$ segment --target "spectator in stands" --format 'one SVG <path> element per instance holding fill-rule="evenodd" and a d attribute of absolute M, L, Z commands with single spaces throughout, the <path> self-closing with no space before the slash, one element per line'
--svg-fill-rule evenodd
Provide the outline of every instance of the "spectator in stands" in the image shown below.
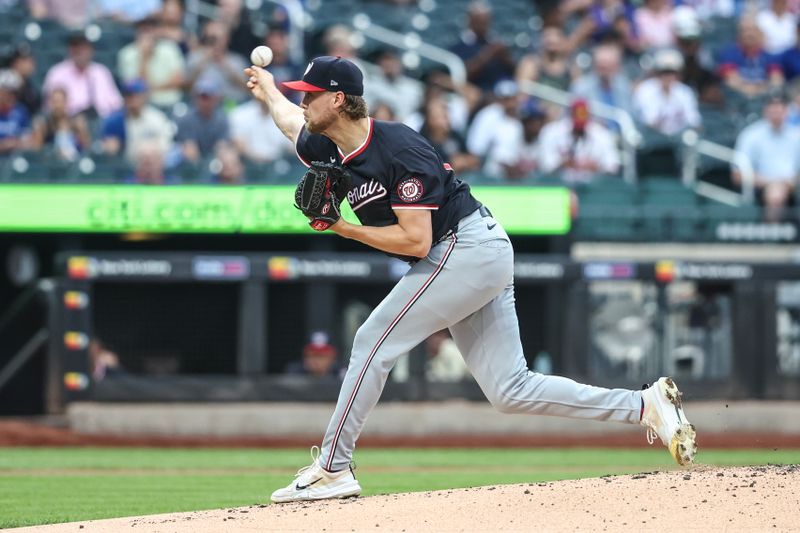
<path fill-rule="evenodd" d="M 471 374 L 460 351 L 451 336 L 448 330 L 443 330 L 433 334 L 424 342 L 425 362 L 425 380 L 431 382 L 457 382 L 467 378 L 471 378 Z M 392 371 L 391 376 L 392 381 L 400 383 L 407 382 L 411 374 L 409 354 L 404 354 L 397 361 Z"/>
<path fill-rule="evenodd" d="M 693 9 L 686 6 L 680 6 L 673 10 L 673 28 L 676 38 L 676 44 L 683 57 L 683 68 L 680 74 L 681 80 L 695 92 L 700 102 L 719 107 L 722 103 L 721 80 L 713 73 L 714 63 L 712 55 L 708 49 L 703 46 L 700 38 L 702 33 L 702 26 L 697 14 Z"/>
<path fill-rule="evenodd" d="M 452 129 L 462 135 L 466 133 L 469 120 L 471 114 L 483 99 L 482 91 L 470 83 L 458 84 L 453 81 L 449 74 L 437 69 L 433 69 L 424 75 L 425 85 L 422 106 L 403 122 L 416 131 L 420 131 L 424 120 L 425 110 L 424 106 L 428 101 L 438 98 L 443 99 L 447 105 L 449 121 Z"/>
<path fill-rule="evenodd" d="M 647 79 L 638 85 L 633 95 L 634 108 L 637 119 L 648 126 L 666 135 L 675 135 L 688 128 L 699 128 L 701 122 L 696 95 L 689 87 L 679 81 L 679 73 L 684 66 L 681 54 L 675 49 L 663 49 L 656 52 L 653 59 L 654 76 Z"/>
<path fill-rule="evenodd" d="M 17 93 L 17 99 L 19 103 L 23 105 L 31 116 L 38 112 L 41 105 L 41 97 L 38 89 L 32 80 L 36 70 L 36 62 L 29 44 L 25 42 L 22 42 L 13 47 L 12 51 L 3 61 L 1 68 L 7 68 L 17 73 L 20 77 L 21 81 L 21 85 Z"/>
<path fill-rule="evenodd" d="M 573 83 L 571 92 L 585 100 L 601 102 L 630 112 L 631 82 L 622 70 L 622 50 L 618 45 L 609 43 L 595 46 L 592 51 L 593 61 L 591 71 L 581 76 Z"/>
<path fill-rule="evenodd" d="M 347 26 L 343 24 L 335 24 L 328 27 L 323 34 L 322 41 L 323 47 L 325 51 L 325 55 L 336 56 L 345 58 L 357 65 L 362 72 L 366 73 L 369 69 L 365 68 L 356 48 L 354 44 L 356 40 L 351 29 Z"/>
<path fill-rule="evenodd" d="M 161 7 L 161 0 L 94 0 L 94 6 L 95 12 L 99 18 L 109 18 L 115 21 L 126 24 L 134 23 L 144 18 L 157 14 Z"/>
<path fill-rule="evenodd" d="M 369 75 L 364 87 L 368 88 L 364 96 L 370 107 L 380 101 L 386 103 L 391 107 L 396 119 L 402 122 L 408 117 L 419 107 L 423 92 L 420 83 L 405 76 L 403 65 L 395 50 L 386 49 L 379 52 L 376 61 L 381 71 L 373 75 Z"/>
<path fill-rule="evenodd" d="M 219 145 L 228 141 L 230 136 L 227 118 L 220 105 L 222 97 L 222 89 L 217 79 L 211 78 L 201 79 L 195 84 L 193 99 L 193 105 L 187 113 L 178 120 L 178 128 L 176 140 L 181 146 L 183 157 L 190 162 L 197 162 L 202 158 L 214 153 Z"/>
<path fill-rule="evenodd" d="M 56 88 L 61 87 L 66 91 L 68 99 L 67 105 L 70 115 L 85 113 L 92 119 L 96 116 L 105 117 L 122 106 L 122 98 L 111 73 L 105 66 L 92 60 L 94 50 L 92 44 L 81 31 L 70 34 L 68 41 L 68 58 L 50 68 L 45 77 L 43 91 L 46 95 Z"/>
<path fill-rule="evenodd" d="M 609 37 L 620 42 L 621 47 L 633 53 L 637 53 L 641 50 L 635 20 L 635 11 L 629 2 L 622 0 L 594 0 L 589 6 L 586 14 L 570 36 L 570 41 L 577 47 L 583 44 L 588 40 L 596 45 L 608 41 Z"/>
<path fill-rule="evenodd" d="M 74 161 L 80 153 L 87 151 L 91 145 L 91 137 L 88 125 L 84 117 L 80 114 L 71 116 L 67 113 L 67 94 L 62 88 L 56 88 L 48 94 L 47 111 L 34 118 L 31 139 L 31 148 L 38 150 L 46 146 L 53 148 L 58 158 L 68 161 Z"/>
<path fill-rule="evenodd" d="M 518 177 L 523 178 L 539 171 L 539 163 L 538 159 L 539 149 L 539 137 L 542 129 L 547 121 L 547 114 L 544 107 L 535 99 L 529 98 L 520 109 L 520 117 L 523 128 L 523 133 L 520 149 L 510 151 L 518 153 L 518 158 L 507 171 L 507 177 L 511 179 Z"/>
<path fill-rule="evenodd" d="M 675 3 L 692 8 L 696 13 L 698 17 L 701 21 L 707 21 L 714 18 L 731 18 L 736 16 L 737 12 L 743 5 L 742 0 L 681 0 Z"/>
<path fill-rule="evenodd" d="M 27 0 L 28 8 L 32 17 L 36 19 L 53 19 L 66 28 L 75 29 L 84 28 L 91 18 L 93 4 L 94 0 Z"/>
<path fill-rule="evenodd" d="M 273 59 L 267 69 L 275 77 L 276 84 L 283 94 L 290 100 L 295 103 L 299 104 L 302 98 L 302 94 L 284 87 L 282 83 L 288 81 L 300 79 L 302 77 L 305 66 L 297 63 L 292 59 L 289 46 L 289 36 L 284 24 L 270 24 L 263 43 L 273 51 Z"/>
<path fill-rule="evenodd" d="M 795 204 L 794 195 L 800 176 L 800 130 L 786 124 L 788 99 L 785 91 L 777 90 L 770 93 L 764 108 L 763 119 L 744 128 L 737 139 L 735 148 L 739 155 L 747 158 L 754 172 L 755 185 L 760 203 L 765 206 L 765 218 L 770 221 L 780 220 L 786 206 Z M 740 167 L 734 167 L 732 171 L 733 182 L 738 185 L 742 184 L 743 175 Z"/>
<path fill-rule="evenodd" d="M 541 19 L 544 27 L 548 27 L 552 26 L 559 27 L 563 27 L 566 18 L 576 10 L 585 9 L 587 3 L 591 3 L 591 0 L 564 0 L 531 0 L 537 13 Z"/>
<path fill-rule="evenodd" d="M 465 141 L 462 135 L 452 129 L 449 116 L 448 106 L 443 96 L 439 95 L 425 100 L 424 120 L 420 132 L 432 145 L 444 162 L 450 164 L 458 174 L 474 171 L 480 168 L 480 159 L 468 152 Z"/>
<path fill-rule="evenodd" d="M 672 2 L 669 0 L 645 0 L 643 4 L 635 10 L 635 20 L 639 38 L 639 42 L 643 50 L 673 46 L 675 41 L 672 25 Z"/>
<path fill-rule="evenodd" d="M 125 371 L 120 362 L 118 355 L 107 347 L 103 341 L 97 338 L 93 338 L 89 343 L 88 349 L 90 373 L 95 382 L 100 381 L 110 376 L 124 375 Z"/>
<path fill-rule="evenodd" d="M 748 98 L 765 94 L 772 88 L 783 85 L 783 79 L 780 62 L 777 57 L 767 53 L 763 48 L 763 34 L 752 17 L 745 16 L 739 21 L 738 38 L 736 43 L 725 48 L 721 51 L 717 62 L 720 75 L 725 83 L 729 88 L 742 94 Z"/>
<path fill-rule="evenodd" d="M 482 168 L 487 175 L 494 178 L 505 178 L 503 169 L 497 158 L 496 150 L 502 150 L 502 145 L 513 142 L 522 135 L 522 125 L 519 119 L 519 106 L 522 100 L 516 83 L 511 80 L 502 80 L 495 85 L 494 94 L 496 102 L 485 107 L 477 113 L 469 129 L 467 137 L 467 146 L 470 152 L 480 158 L 483 163 Z"/>
<path fill-rule="evenodd" d="M 617 174 L 620 169 L 620 159 L 614 134 L 601 124 L 592 120 L 589 113 L 589 105 L 585 100 L 577 99 L 571 104 L 569 116 L 543 126 L 539 138 L 539 151 L 538 155 L 539 169 L 542 173 L 548 174 L 552 173 L 560 176 L 563 181 L 572 183 L 589 181 L 598 174 Z"/>
<path fill-rule="evenodd" d="M 795 45 L 782 53 L 781 58 L 781 64 L 783 73 L 787 81 L 792 81 L 796 79 L 800 76 L 800 20 L 796 25 L 796 40 Z"/>
<path fill-rule="evenodd" d="M 460 351 L 448 330 L 442 330 L 430 336 L 425 342 L 425 349 L 428 357 L 425 372 L 426 380 L 433 382 L 457 382 L 472 376 Z"/>
<path fill-rule="evenodd" d="M 0 70 L 0 155 L 5 155 L 16 150 L 26 148 L 29 142 L 30 130 L 30 117 L 24 106 L 18 103 L 16 95 L 22 81 L 17 73 L 8 69 Z"/>
<path fill-rule="evenodd" d="M 353 38 L 352 31 L 346 26 L 342 24 L 336 24 L 329 27 L 324 33 L 322 40 L 326 55 L 338 56 L 352 60 L 358 60 L 357 52 L 353 44 Z"/>
<path fill-rule="evenodd" d="M 246 178 L 245 173 L 245 168 L 237 151 L 232 145 L 221 145 L 217 151 L 216 157 L 210 164 L 213 173 L 212 174 L 211 182 L 216 184 L 225 185 L 240 185 L 244 183 Z"/>
<path fill-rule="evenodd" d="M 777 55 L 795 46 L 797 42 L 796 29 L 798 21 L 797 15 L 788 11 L 788 0 L 770 0 L 769 7 L 765 7 L 756 14 L 756 22 L 764 37 L 764 49 L 768 53 Z"/>
<path fill-rule="evenodd" d="M 524 55 L 517 64 L 515 75 L 516 82 L 533 81 L 564 91 L 568 91 L 574 79 L 580 74 L 570 58 L 572 51 L 560 27 L 551 26 L 543 28 L 540 38 L 540 47 L 539 51 Z"/>
<path fill-rule="evenodd" d="M 396 121 L 397 118 L 392 107 L 387 103 L 379 100 L 377 103 L 368 107 L 369 112 L 369 116 L 376 120 L 389 121 Z"/>
<path fill-rule="evenodd" d="M 166 154 L 159 142 L 154 140 L 149 140 L 140 144 L 137 151 L 134 155 L 135 159 L 135 166 L 133 174 L 126 181 L 126 183 L 142 185 L 162 185 L 177 184 L 179 181 L 175 176 L 169 175 L 165 172 L 165 158 Z"/>
<path fill-rule="evenodd" d="M 191 53 L 188 59 L 189 83 L 193 90 L 200 79 L 213 79 L 221 88 L 221 94 L 225 100 L 236 102 L 243 102 L 248 96 L 242 71 L 247 65 L 241 56 L 228 50 L 229 36 L 229 31 L 226 25 L 221 22 L 211 20 L 204 26 L 200 46 L 197 50 Z"/>
<path fill-rule="evenodd" d="M 101 131 L 103 151 L 108 154 L 113 155 L 123 153 L 128 161 L 133 163 L 136 155 L 144 143 L 156 143 L 164 153 L 169 149 L 174 134 L 175 126 L 163 112 L 147 103 L 147 86 L 143 80 L 133 80 L 123 84 L 124 107 L 120 110 L 111 114 L 104 120 Z"/>
<path fill-rule="evenodd" d="M 496 84 L 501 80 L 513 77 L 514 71 L 514 63 L 510 50 L 507 45 L 491 34 L 492 14 L 491 8 L 488 3 L 480 0 L 475 0 L 470 3 L 467 11 L 468 21 L 468 26 L 461 36 L 460 40 L 452 49 L 465 63 L 467 70 L 467 77 L 470 82 L 476 85 L 484 91 L 491 91 Z"/>
<path fill-rule="evenodd" d="M 244 8 L 242 0 L 217 0 L 217 9 L 215 19 L 226 26 L 229 31 L 229 50 L 242 57 L 248 57 L 252 49 L 259 45 L 263 44 L 261 38 L 258 33 L 254 28 L 253 22 L 250 17 L 250 11 Z"/>
<path fill-rule="evenodd" d="M 317 377 L 332 376 L 338 377 L 343 369 L 337 361 L 337 350 L 330 342 L 327 333 L 320 331 L 312 333 L 309 343 L 304 346 L 302 354 L 302 360 L 289 363 L 286 370 L 287 374 L 316 376 Z"/>
<path fill-rule="evenodd" d="M 181 0 L 164 0 L 161 11 L 158 16 L 159 22 L 159 34 L 161 38 L 173 42 L 177 44 L 183 56 L 187 56 L 194 43 L 195 38 L 186 28 L 184 22 L 184 9 Z"/>
<path fill-rule="evenodd" d="M 117 55 L 117 67 L 118 73 L 123 82 L 140 79 L 146 83 L 149 90 L 149 102 L 163 110 L 182 100 L 182 88 L 185 82 L 185 61 L 178 45 L 174 42 L 161 37 L 158 18 L 146 17 L 136 22 L 136 40 L 120 49 Z"/>
<path fill-rule="evenodd" d="M 491 145 L 485 168 L 488 174 L 508 180 L 517 180 L 531 176 L 538 168 L 538 136 L 546 120 L 546 113 L 544 109 L 536 100 L 527 99 L 518 110 L 519 127 L 507 128 L 505 134 Z"/>
<path fill-rule="evenodd" d="M 229 113 L 228 120 L 231 140 L 242 156 L 251 161 L 261 163 L 274 161 L 286 157 L 294 158 L 294 146 L 280 131 L 275 125 L 268 108 L 264 103 L 256 99 L 250 99 L 245 103 L 238 106 Z"/>

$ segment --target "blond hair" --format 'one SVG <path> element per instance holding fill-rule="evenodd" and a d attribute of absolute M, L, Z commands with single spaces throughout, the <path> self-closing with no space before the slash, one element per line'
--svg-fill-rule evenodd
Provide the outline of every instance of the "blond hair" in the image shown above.
<path fill-rule="evenodd" d="M 365 99 L 361 96 L 349 95 L 345 94 L 345 100 L 342 109 L 342 111 L 349 119 L 354 120 L 360 119 L 368 117 L 368 107 Z"/>

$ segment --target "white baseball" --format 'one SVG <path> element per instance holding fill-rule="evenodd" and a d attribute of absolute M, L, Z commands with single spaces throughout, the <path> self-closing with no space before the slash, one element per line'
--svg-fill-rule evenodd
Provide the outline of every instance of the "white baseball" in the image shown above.
<path fill-rule="evenodd" d="M 252 50 L 250 57 L 252 64 L 260 67 L 264 67 L 270 64 L 273 58 L 273 53 L 271 49 L 266 46 L 262 45 L 258 46 Z"/>

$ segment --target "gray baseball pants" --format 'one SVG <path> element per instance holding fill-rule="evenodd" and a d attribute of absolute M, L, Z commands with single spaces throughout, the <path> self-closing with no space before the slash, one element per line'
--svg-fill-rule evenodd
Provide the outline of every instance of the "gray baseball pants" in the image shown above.
<path fill-rule="evenodd" d="M 355 445 L 369 414 L 377 403 L 390 371 L 400 355 L 409 351 L 437 331 L 448 328 L 479 386 L 494 407 L 503 413 L 520 413 L 633 423 L 640 421 L 641 395 L 639 391 L 600 388 L 581 384 L 563 377 L 538 374 L 528 370 L 521 343 L 514 302 L 513 279 L 513 250 L 507 234 L 497 221 L 476 211 L 460 221 L 456 232 L 433 246 L 428 256 L 415 264 L 371 314 L 356 334 L 348 367 L 334 412 L 324 437 L 320 460 L 323 467 L 331 471 L 345 469 L 350 464 Z"/>

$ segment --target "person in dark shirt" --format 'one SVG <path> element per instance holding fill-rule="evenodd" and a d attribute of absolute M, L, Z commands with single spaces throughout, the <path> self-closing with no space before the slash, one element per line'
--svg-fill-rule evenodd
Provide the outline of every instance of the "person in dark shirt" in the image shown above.
<path fill-rule="evenodd" d="M 304 67 L 296 63 L 292 58 L 290 52 L 290 39 L 285 24 L 273 23 L 268 26 L 267 34 L 264 36 L 263 44 L 269 47 L 273 52 L 273 58 L 269 65 L 266 67 L 273 75 L 280 88 L 284 89 L 284 95 L 290 100 L 295 103 L 299 103 L 302 95 L 287 88 L 283 88 L 282 83 L 288 81 L 296 79 L 301 76 Z"/>
<path fill-rule="evenodd" d="M 21 79 L 21 84 L 17 92 L 17 100 L 27 111 L 30 116 L 35 115 L 39 110 L 41 106 L 41 96 L 39 90 L 34 84 L 32 80 L 36 70 L 36 62 L 29 44 L 24 41 L 15 46 L 4 62 L 1 68 L 7 68 L 17 73 Z"/>
<path fill-rule="evenodd" d="M 22 84 L 19 75 L 9 69 L 2 69 L 0 73 L 0 156 L 21 149 L 26 148 L 29 143 L 31 124 L 30 118 L 25 107 L 17 102 L 17 92 Z"/>
<path fill-rule="evenodd" d="M 242 0 L 217 0 L 217 12 L 216 19 L 228 27 L 230 32 L 229 49 L 242 57 L 248 57 L 252 49 L 262 43 L 254 28 L 253 20 L 251 20 L 250 11 L 246 9 Z"/>
<path fill-rule="evenodd" d="M 712 53 L 702 42 L 702 25 L 694 10 L 686 6 L 678 6 L 673 13 L 672 29 L 675 35 L 677 48 L 683 56 L 684 65 L 680 73 L 681 81 L 694 90 L 700 103 L 713 106 L 719 106 L 723 104 L 722 82 L 719 76 L 714 73 L 714 61 Z"/>
<path fill-rule="evenodd" d="M 176 140 L 181 146 L 184 158 L 190 161 L 195 162 L 212 154 L 219 144 L 226 142 L 230 139 L 228 122 L 224 112 L 220 105 L 222 96 L 220 85 L 214 78 L 199 80 L 194 89 L 193 104 L 188 113 L 178 120 Z"/>
<path fill-rule="evenodd" d="M 487 3 L 478 0 L 471 3 L 468 9 L 468 27 L 461 36 L 460 41 L 450 49 L 465 62 L 468 80 L 485 91 L 491 91 L 498 81 L 513 77 L 515 66 L 508 46 L 491 35 L 492 12 L 490 7 Z"/>
<path fill-rule="evenodd" d="M 312 448 L 313 464 L 302 470 L 291 484 L 271 494 L 274 503 L 356 496 L 362 491 L 350 467 L 355 444 L 397 358 L 439 330 L 449 329 L 469 369 L 492 404 L 502 412 L 551 415 L 642 424 L 658 435 L 681 465 L 692 461 L 695 449 L 694 432 L 681 410 L 677 388 L 670 378 L 662 378 L 646 391 L 590 387 L 565 378 L 528 372 L 515 311 L 513 282 L 514 254 L 510 240 L 502 226 L 478 200 L 425 138 L 405 125 L 371 119 L 364 99 L 363 74 L 354 63 L 341 57 L 325 56 L 311 60 L 301 80 L 284 84 L 305 94 L 299 107 L 287 100 L 276 86 L 272 74 L 253 65 L 245 70 L 252 95 L 268 104 L 275 123 L 288 138 L 295 141 L 297 154 L 305 165 L 341 165 L 351 178 L 343 194 L 361 225 L 338 218 L 332 224 L 312 217 L 311 228 L 329 230 L 410 262 L 410 268 L 357 331 L 337 404 L 320 449 Z"/>
<path fill-rule="evenodd" d="M 67 100 L 66 91 L 60 88 L 55 88 L 48 96 L 47 111 L 35 117 L 33 121 L 31 140 L 31 148 L 38 150 L 46 146 L 53 148 L 58 158 L 68 161 L 74 161 L 81 152 L 88 150 L 91 144 L 91 137 L 89 127 L 86 120 L 81 114 L 70 116 L 67 112 L 66 104 Z"/>
<path fill-rule="evenodd" d="M 800 20 L 798 20 L 797 29 L 798 40 L 795 46 L 784 51 L 781 55 L 781 64 L 784 76 L 787 81 L 793 81 L 800 76 Z"/>
<path fill-rule="evenodd" d="M 444 160 L 452 165 L 456 172 L 466 172 L 478 170 L 480 166 L 480 159 L 468 151 L 465 139 L 457 132 L 453 130 L 450 120 L 447 104 L 441 96 L 436 96 L 427 100 L 424 107 L 424 120 L 420 132 L 425 137 Z"/>
<path fill-rule="evenodd" d="M 329 376 L 338 377 L 342 369 L 341 365 L 337 361 L 338 352 L 334 346 L 330 344 L 328 334 L 322 331 L 316 331 L 311 336 L 310 342 L 303 347 L 302 356 L 301 360 L 291 362 L 287 365 L 286 373 L 292 375 L 305 375 L 319 377 L 324 377 Z"/>

